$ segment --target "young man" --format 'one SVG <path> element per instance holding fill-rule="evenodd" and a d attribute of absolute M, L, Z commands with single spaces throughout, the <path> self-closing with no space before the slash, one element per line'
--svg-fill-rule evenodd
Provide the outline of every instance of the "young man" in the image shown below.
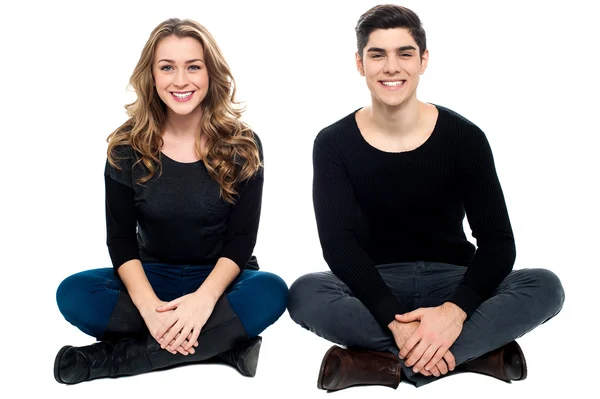
<path fill-rule="evenodd" d="M 318 379 L 319 389 L 336 390 L 355 385 L 379 384 L 397 388 L 402 375 L 418 387 L 454 371 L 480 372 L 506 381 L 526 379 L 527 371 L 524 355 L 514 340 L 555 316 L 561 310 L 565 295 L 559 277 L 545 269 L 513 270 L 515 245 L 510 221 L 490 146 L 483 132 L 471 122 L 447 108 L 418 101 L 416 92 L 420 76 L 427 68 L 428 56 L 425 34 L 418 16 L 409 9 L 393 5 L 375 6 L 360 17 L 356 28 L 358 47 L 356 66 L 371 92 L 371 105 L 354 112 L 322 130 L 315 139 L 313 200 L 321 246 L 331 271 L 302 276 L 291 286 L 288 309 L 293 320 L 318 335 L 345 347 L 333 346 L 324 356 Z M 477 248 L 468 241 L 462 227 L 465 213 L 477 242 Z"/>

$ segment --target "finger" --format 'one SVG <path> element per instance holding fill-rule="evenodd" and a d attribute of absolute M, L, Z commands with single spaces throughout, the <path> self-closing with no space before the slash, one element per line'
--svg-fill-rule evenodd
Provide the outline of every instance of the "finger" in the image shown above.
<path fill-rule="evenodd" d="M 435 377 L 440 377 L 441 374 L 439 369 L 438 368 L 434 366 L 430 371 Z M 421 371 L 426 371 L 426 372 L 428 371 L 424 369 Z"/>
<path fill-rule="evenodd" d="M 169 334 L 171 330 L 172 329 L 168 329 L 158 340 L 160 344 L 162 349 L 166 349 L 171 350 L 169 345 L 170 341 L 167 341 L 167 334 Z M 165 345 L 166 344 L 168 345 Z"/>
<path fill-rule="evenodd" d="M 171 315 L 160 327 L 158 331 L 156 336 L 154 337 L 157 341 L 164 337 L 165 337 L 165 335 L 172 327 L 177 321 L 177 316 L 173 315 Z M 170 342 L 170 339 L 169 341 L 166 342 Z"/>
<path fill-rule="evenodd" d="M 174 348 L 175 347 L 183 346 L 184 342 L 186 338 L 189 334 L 191 330 L 192 326 L 184 326 L 179 335 L 175 338 L 175 342 L 173 344 Z M 188 348 L 184 346 L 184 350 L 185 349 L 187 350 Z"/>
<path fill-rule="evenodd" d="M 419 372 L 423 375 L 428 377 L 432 375 L 432 373 L 424 369 L 423 369 Z"/>
<path fill-rule="evenodd" d="M 192 336 L 192 332 L 190 332 L 187 336 L 182 346 L 185 346 L 186 343 L 190 341 Z"/>
<path fill-rule="evenodd" d="M 409 357 L 407 359 L 405 363 L 407 367 L 413 367 L 421 358 L 430 345 L 428 343 L 421 341 L 413 350 Z M 413 370 L 416 372 L 419 370 Z M 420 369 L 423 367 L 419 368 Z"/>
<path fill-rule="evenodd" d="M 195 353 L 195 349 L 194 348 L 198 346 L 197 343 L 195 345 L 191 345 L 191 346 L 188 350 L 186 347 L 187 343 L 188 345 L 188 341 L 187 339 L 179 346 L 185 351 L 190 352 L 188 353 L 193 354 Z M 174 343 L 175 345 L 175 340 L 174 339 L 166 349 L 173 350 L 175 349 Z"/>
<path fill-rule="evenodd" d="M 191 336 L 192 334 L 191 331 L 183 341 L 180 346 L 184 348 L 186 351 L 190 351 L 193 347 L 190 342 Z M 170 344 L 171 347 L 174 347 L 176 341 L 179 336 L 178 334 L 173 341 Z"/>
<path fill-rule="evenodd" d="M 174 350 L 167 346 L 167 347 L 164 348 L 164 349 L 172 354 L 176 354 L 177 352 L 178 351 Z M 159 340 L 159 345 L 160 343 L 162 348 L 162 344 L 164 340 L 165 339 L 160 339 L 162 340 Z"/>
<path fill-rule="evenodd" d="M 405 323 L 413 321 L 418 321 L 422 319 L 423 313 L 421 309 L 418 309 L 411 312 L 406 313 L 397 315 L 394 317 L 399 321 Z"/>
<path fill-rule="evenodd" d="M 172 310 L 178 307 L 181 301 L 181 298 L 177 298 L 177 299 L 171 301 L 156 308 L 156 311 L 161 312 L 165 311 Z"/>
<path fill-rule="evenodd" d="M 446 363 L 443 359 L 439 361 L 434 368 L 437 368 L 442 375 L 444 375 L 448 373 L 448 368 Z"/>
<path fill-rule="evenodd" d="M 430 369 L 438 364 L 438 363 L 443 357 L 447 350 L 444 346 L 440 346 L 435 353 L 427 363 L 424 368 L 428 370 Z"/>
<path fill-rule="evenodd" d="M 453 371 L 454 370 L 456 366 L 456 362 L 454 357 L 452 353 L 451 353 L 449 349 L 444 355 L 443 358 L 448 366 L 449 371 Z"/>
<path fill-rule="evenodd" d="M 399 357 L 402 359 L 407 358 L 408 355 L 421 340 L 421 331 L 418 327 L 405 343 L 401 349 L 400 348 Z"/>
<path fill-rule="evenodd" d="M 183 347 L 187 350 L 188 350 L 193 347 L 193 344 L 191 344 L 195 341 L 192 341 L 192 336 L 193 330 L 190 332 L 189 332 L 186 338 L 182 344 Z"/>
<path fill-rule="evenodd" d="M 177 346 L 176 352 L 177 352 L 185 356 L 186 356 L 190 353 L 183 348 L 184 347 L 179 346 L 178 348 Z"/>
<path fill-rule="evenodd" d="M 177 335 L 181 330 L 183 322 L 182 324 L 178 321 L 166 334 L 164 337 L 165 339 L 165 343 L 164 341 L 163 345 L 167 345 L 172 341 L 174 340 Z"/>
<path fill-rule="evenodd" d="M 174 339 L 170 342 L 167 348 L 171 350 L 175 350 L 177 347 L 181 347 L 185 350 L 187 351 L 187 349 L 185 349 L 185 345 L 187 342 L 187 340 L 184 340 L 182 344 L 178 346 L 175 345 L 177 339 L 179 338 L 180 334 L 177 334 Z"/>
<path fill-rule="evenodd" d="M 175 340 L 179 337 L 179 334 L 177 334 L 174 338 L 168 345 L 166 349 L 171 350 L 175 350 L 178 348 L 173 344 L 175 344 Z"/>
<path fill-rule="evenodd" d="M 191 336 L 188 338 L 189 344 L 184 347 L 189 350 L 193 345 L 197 346 L 197 340 L 200 334 L 201 330 L 201 328 L 194 328 L 192 331 Z"/>
<path fill-rule="evenodd" d="M 193 346 L 188 349 L 186 349 L 186 345 L 188 342 L 188 340 L 184 340 L 183 344 L 178 347 L 181 348 L 185 351 L 190 353 L 188 354 L 194 354 L 195 352 L 194 346 Z M 175 340 L 173 340 L 169 346 L 170 349 L 173 349 L 174 347 Z"/>
<path fill-rule="evenodd" d="M 195 352 L 195 350 L 193 346 L 187 351 L 191 354 L 194 354 Z"/>
<path fill-rule="evenodd" d="M 164 337 L 165 333 L 169 330 L 170 326 L 166 326 L 168 325 L 165 323 L 163 323 L 158 330 L 155 336 L 154 337 L 157 341 L 161 341 Z"/>
<path fill-rule="evenodd" d="M 416 363 L 413 369 L 416 372 L 418 372 L 425 367 L 435 354 L 438 349 L 439 348 L 433 345 L 430 345 L 423 353 Z"/>

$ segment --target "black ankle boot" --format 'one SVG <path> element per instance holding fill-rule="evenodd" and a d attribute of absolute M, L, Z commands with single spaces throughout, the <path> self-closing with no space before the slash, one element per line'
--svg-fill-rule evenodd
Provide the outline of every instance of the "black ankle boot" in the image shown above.
<path fill-rule="evenodd" d="M 227 351 L 220 354 L 215 357 L 217 359 L 236 368 L 243 376 L 254 377 L 256 373 L 257 366 L 262 339 L 261 336 L 250 339 L 244 346 Z"/>
<path fill-rule="evenodd" d="M 64 346 L 57 354 L 54 365 L 54 375 L 57 382 L 67 384 L 74 384 L 85 381 L 99 378 L 135 375 L 182 364 L 200 362 L 208 359 L 233 348 L 239 347 L 249 340 L 241 322 L 229 304 L 226 294 L 219 299 L 211 315 L 198 338 L 198 345 L 195 349 L 195 353 L 186 355 L 173 354 L 161 348 L 158 342 L 148 333 L 144 339 L 123 338 L 116 342 L 102 341 L 89 346 L 79 347 Z"/>

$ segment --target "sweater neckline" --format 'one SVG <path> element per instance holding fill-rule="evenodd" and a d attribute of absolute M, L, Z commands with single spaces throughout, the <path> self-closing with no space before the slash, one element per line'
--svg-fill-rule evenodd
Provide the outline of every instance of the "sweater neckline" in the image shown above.
<path fill-rule="evenodd" d="M 197 165 L 201 163 L 203 164 L 203 160 L 201 159 L 196 161 L 190 162 L 182 162 L 175 160 L 172 158 L 166 155 L 164 152 L 160 151 L 160 157 L 168 161 L 169 163 L 185 167 Z"/>
<path fill-rule="evenodd" d="M 384 154 L 391 156 L 407 155 L 410 154 L 417 153 L 426 149 L 426 147 L 430 146 L 432 141 L 434 140 L 437 132 L 439 130 L 440 120 L 443 110 L 435 104 L 429 104 L 433 105 L 438 111 L 438 115 L 431 134 L 429 136 L 423 143 L 414 149 L 407 151 L 392 152 L 388 151 L 384 151 L 375 147 L 368 142 L 364 137 L 360 129 L 356 120 L 356 113 L 365 107 L 361 107 L 355 110 L 350 116 L 352 126 L 362 142 L 365 146 L 369 148 L 373 151 L 377 153 Z"/>

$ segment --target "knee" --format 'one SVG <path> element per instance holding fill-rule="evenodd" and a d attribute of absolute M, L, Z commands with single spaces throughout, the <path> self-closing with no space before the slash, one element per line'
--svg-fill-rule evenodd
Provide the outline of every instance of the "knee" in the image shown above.
<path fill-rule="evenodd" d="M 102 295 L 103 291 L 109 288 L 110 281 L 106 276 L 107 273 L 112 273 L 112 271 L 98 270 L 89 270 L 74 274 L 64 279 L 59 285 L 56 292 L 56 299 L 59 310 L 66 320 L 80 328 L 96 318 L 99 304 L 107 304 L 106 299 Z"/>
<path fill-rule="evenodd" d="M 71 321 L 74 319 L 79 308 L 77 305 L 80 301 L 79 294 L 84 283 L 84 279 L 81 273 L 78 273 L 65 278 L 59 285 L 56 292 L 56 299 L 59 310 L 66 320 Z"/>
<path fill-rule="evenodd" d="M 234 311 L 240 319 L 249 336 L 257 336 L 269 326 L 276 322 L 285 311 L 287 305 L 288 291 L 287 285 L 282 278 L 269 272 L 258 271 L 252 273 L 239 284 L 236 289 L 228 294 L 229 303 Z"/>
<path fill-rule="evenodd" d="M 546 304 L 549 317 L 552 317 L 560 312 L 563 306 L 565 298 L 565 294 L 563 286 L 558 276 L 550 270 L 544 269 L 531 269 L 529 272 L 532 279 L 541 292 L 540 296 L 543 300 L 544 304 Z"/>
<path fill-rule="evenodd" d="M 309 315 L 314 312 L 311 309 L 313 304 L 317 302 L 315 299 L 320 287 L 322 286 L 322 282 L 320 278 L 321 273 L 311 273 L 302 276 L 295 280 L 291 286 L 289 291 L 288 312 L 291 318 L 297 323 L 302 324 L 306 322 Z"/>
<path fill-rule="evenodd" d="M 267 272 L 261 272 L 256 275 L 254 283 L 260 287 L 256 287 L 258 292 L 262 292 L 265 297 L 262 304 L 268 305 L 268 308 L 273 315 L 277 318 L 282 315 L 286 309 L 288 301 L 288 286 L 282 278 L 275 274 Z"/>

